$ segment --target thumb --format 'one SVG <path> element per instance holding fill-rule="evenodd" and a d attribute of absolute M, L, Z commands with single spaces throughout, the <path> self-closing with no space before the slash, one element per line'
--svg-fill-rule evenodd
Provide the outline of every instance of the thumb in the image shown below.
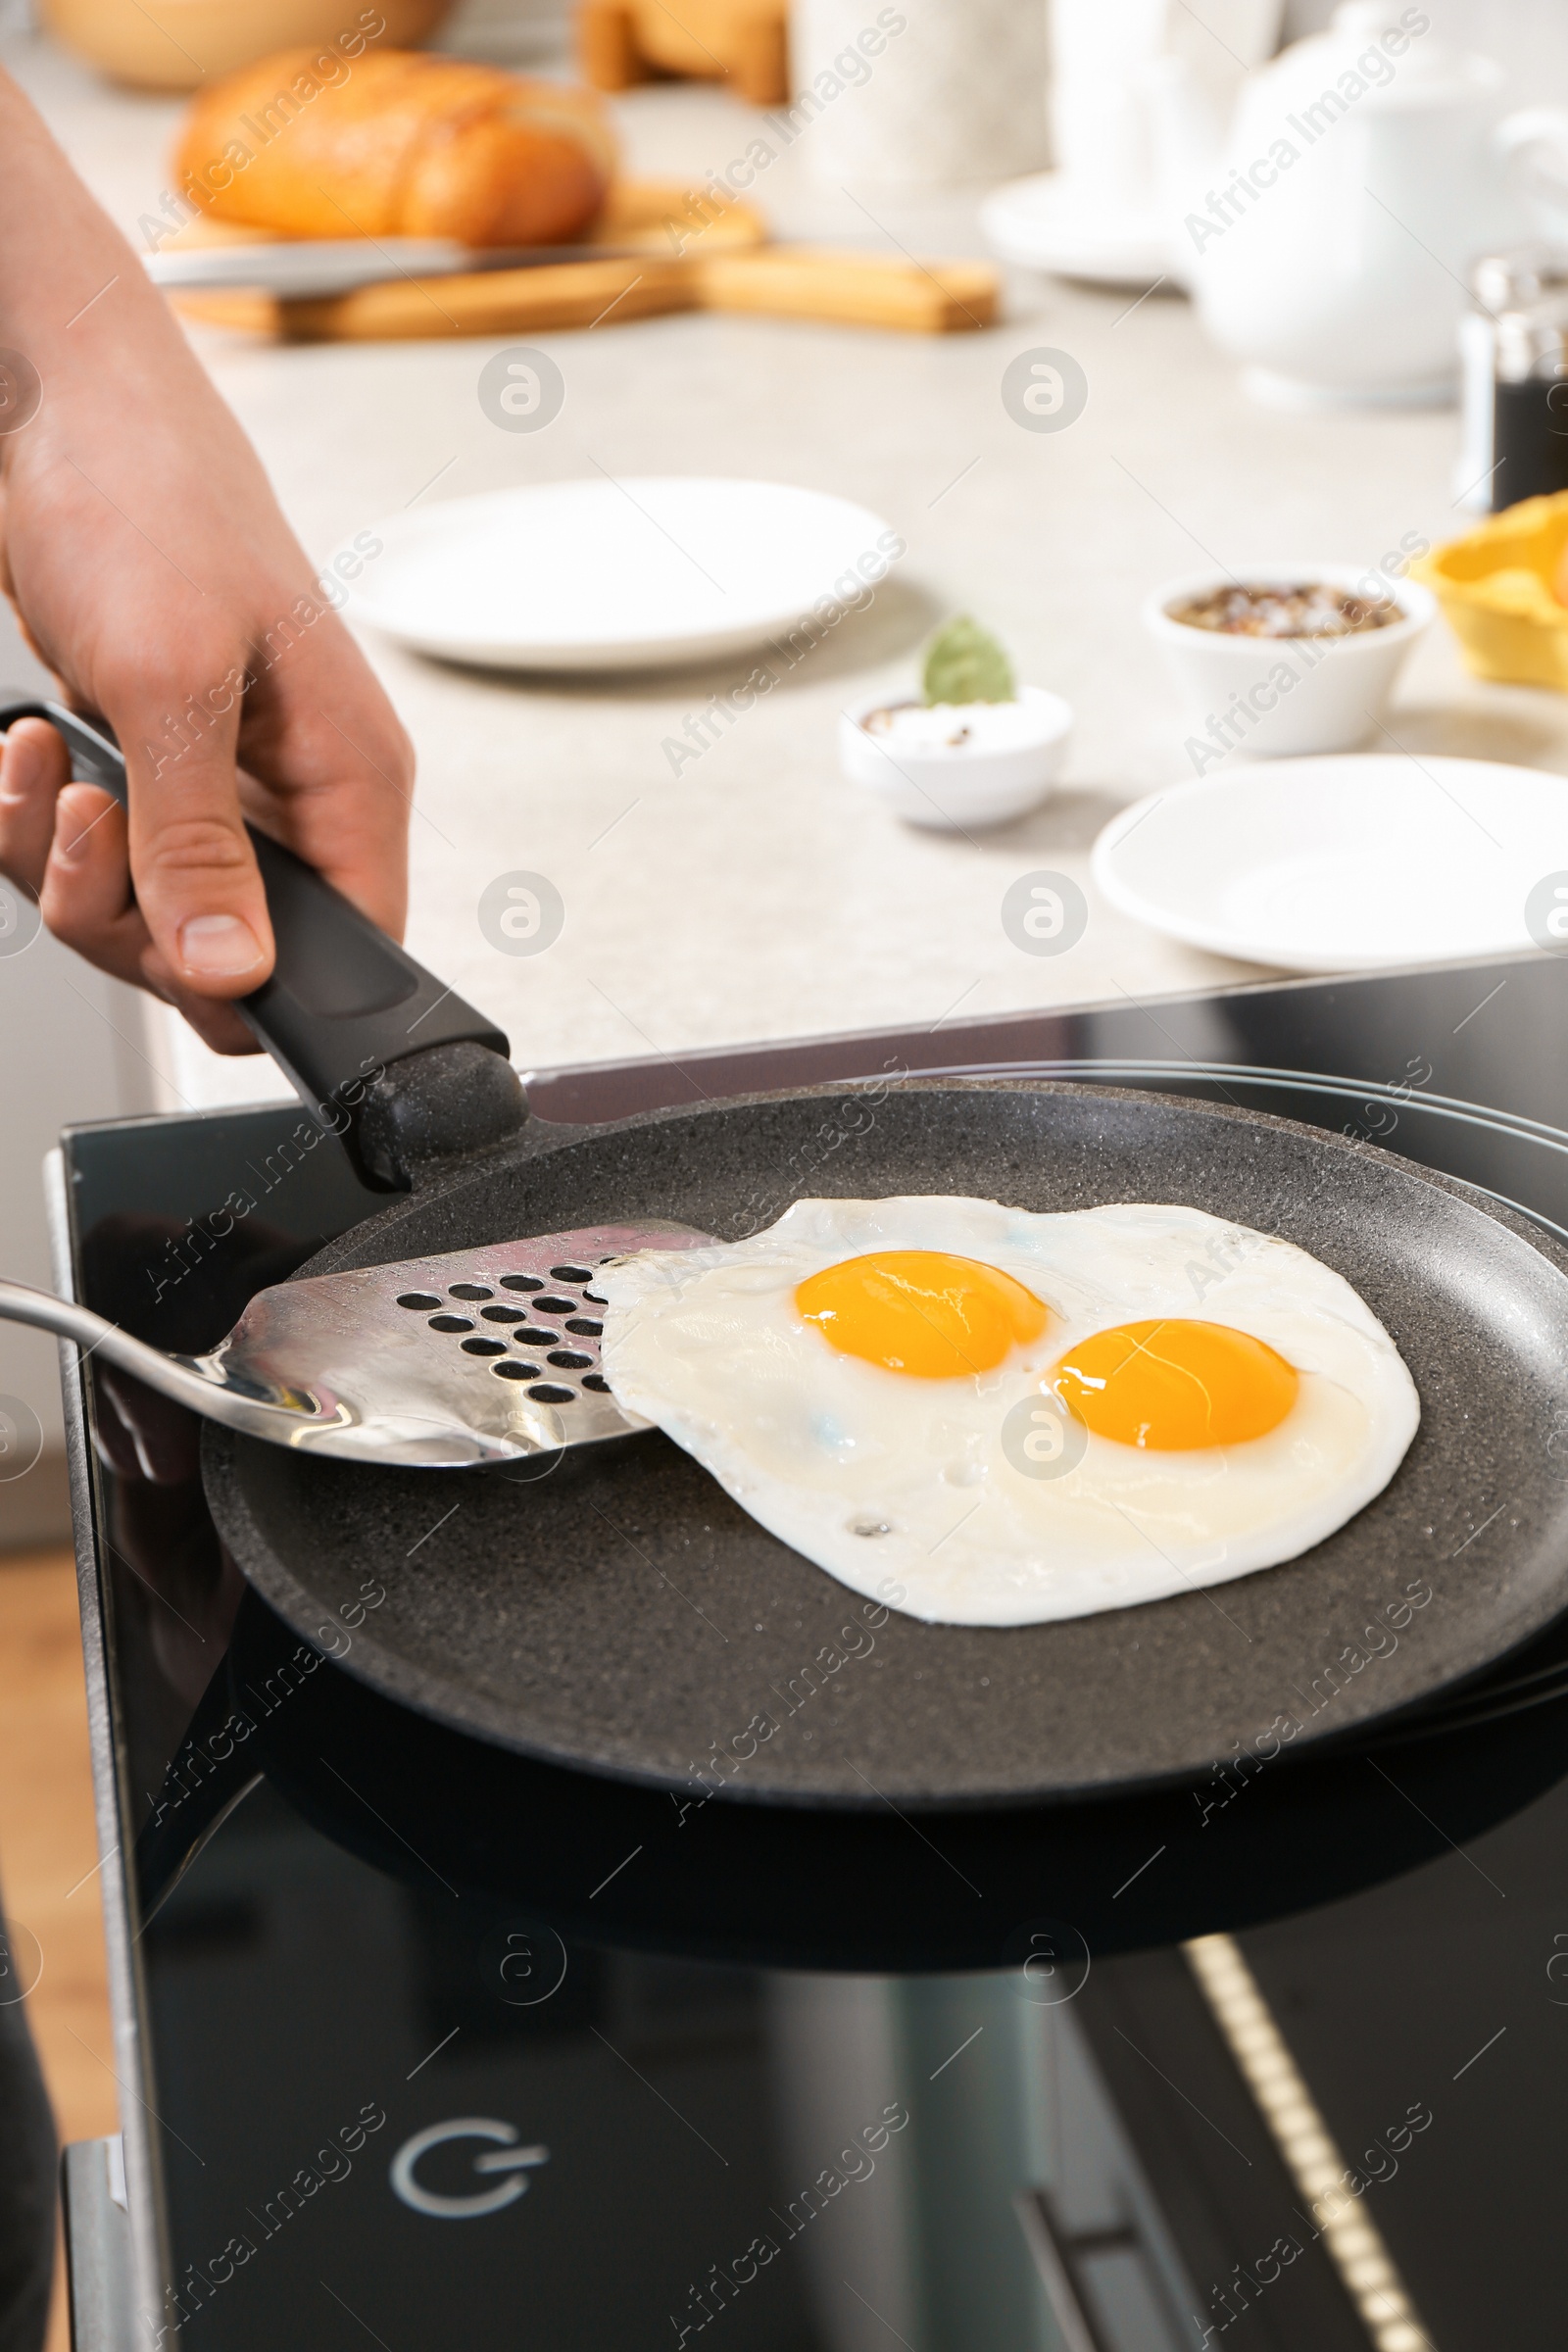
<path fill-rule="evenodd" d="M 220 713 L 204 710 L 188 697 L 181 716 L 138 695 L 129 709 L 107 710 L 125 751 L 129 805 L 128 847 L 134 890 L 152 939 L 179 985 L 199 995 L 222 999 L 247 994 L 268 976 L 273 960 L 273 943 L 263 885 L 240 810 L 235 755 L 239 713 L 238 671 L 228 673 L 229 708 Z"/>

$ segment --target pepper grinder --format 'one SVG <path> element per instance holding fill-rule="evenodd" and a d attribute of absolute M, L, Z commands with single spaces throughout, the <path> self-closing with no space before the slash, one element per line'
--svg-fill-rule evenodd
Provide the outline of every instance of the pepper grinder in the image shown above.
<path fill-rule="evenodd" d="M 1497 512 L 1530 496 L 1568 488 L 1568 249 L 1531 245 L 1483 257 L 1471 269 L 1472 307 L 1460 323 L 1462 433 L 1455 478 L 1455 504 L 1472 512 Z"/>

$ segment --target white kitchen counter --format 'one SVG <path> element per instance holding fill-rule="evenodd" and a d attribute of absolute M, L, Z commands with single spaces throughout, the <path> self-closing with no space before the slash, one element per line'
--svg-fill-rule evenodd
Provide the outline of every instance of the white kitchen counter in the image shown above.
<path fill-rule="evenodd" d="M 1128 313 L 1128 297 L 1019 275 L 997 330 L 940 340 L 736 318 L 683 317 L 543 338 L 567 381 L 563 415 L 535 436 L 499 431 L 480 411 L 474 385 L 495 342 L 279 349 L 203 332 L 202 356 L 258 445 L 293 522 L 317 561 L 411 502 L 607 471 L 763 475 L 839 492 L 883 514 L 909 545 L 896 577 L 676 780 L 661 745 L 710 696 L 746 676 L 747 660 L 677 677 L 537 685 L 441 667 L 371 639 L 368 648 L 419 752 L 410 947 L 510 1031 L 516 1059 L 534 1065 L 1071 1003 L 1148 997 L 1246 979 L 1251 969 L 1181 948 L 1111 912 L 1088 885 L 1087 852 L 1102 822 L 1127 800 L 1186 774 L 1183 718 L 1136 614 L 1150 586 L 1210 561 L 1238 568 L 1272 558 L 1373 563 L 1411 530 L 1437 542 L 1465 526 L 1448 500 L 1457 425 L 1451 413 L 1282 416 L 1249 405 L 1183 302 L 1157 293 Z M 1079 714 L 1064 789 L 1034 816 L 974 841 L 906 830 L 838 778 L 833 736 L 840 708 L 859 692 L 903 682 L 932 623 L 969 610 L 1010 642 L 1024 678 L 1066 694 Z M 114 93 L 38 42 L 13 41 L 4 54 L 122 225 L 156 205 L 174 105 Z M 1403 745 L 1568 769 L 1568 699 L 1468 682 L 1440 623 L 1406 670 L 1396 727 Z M 779 231 L 948 253 L 981 252 L 970 198 L 866 196 L 875 223 L 849 194 L 808 180 L 802 140 L 753 190 Z M 753 117 L 720 92 L 668 86 L 632 94 L 618 109 L 632 169 L 699 177 L 745 148 Z M 1023 956 L 1002 932 L 999 904 L 1012 879 L 1040 866 L 1067 870 L 1089 890 L 1092 919 L 1080 944 L 1054 960 Z M 999 380 L 1012 356 L 1039 344 L 1068 349 L 1088 371 L 1088 411 L 1059 435 L 1026 433 L 1003 411 Z M 494 875 L 521 867 L 549 875 L 567 907 L 563 937 L 537 959 L 508 958 L 480 935 L 475 905 Z M 154 1047 L 167 1103 L 245 1099 L 275 1090 L 263 1064 L 221 1064 L 169 1020 Z"/>

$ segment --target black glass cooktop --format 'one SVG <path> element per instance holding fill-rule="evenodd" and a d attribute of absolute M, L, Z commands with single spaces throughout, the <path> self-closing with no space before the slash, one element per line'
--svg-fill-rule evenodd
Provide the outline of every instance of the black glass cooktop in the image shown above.
<path fill-rule="evenodd" d="M 1475 2352 L 1551 2340 L 1568 2283 L 1549 2206 L 1568 2023 L 1568 1641 L 1552 1632 L 1455 1698 L 1309 1764 L 1220 1758 L 1195 1790 L 1005 1823 L 887 1819 L 859 1845 L 808 1819 L 763 1841 L 741 1807 L 578 1780 L 409 1716 L 354 1681 L 352 1621 L 304 1645 L 243 1588 L 205 1511 L 193 1421 L 112 1371 L 91 1367 L 84 1396 L 93 1469 L 81 1499 L 89 1669 L 104 1680 L 97 1761 L 120 1839 L 105 1875 L 125 2082 L 126 2163 L 147 2338 L 247 2352 L 284 2340 L 409 2352 L 490 2341 L 570 2352 L 725 2342 L 742 2352 L 856 2352 L 896 2339 L 916 2352 L 1156 2352 L 1204 2342 Z M 1531 960 L 541 1074 L 529 1086 L 535 1116 L 580 1122 L 737 1091 L 926 1070 L 1025 1069 L 1227 1101 L 1354 1132 L 1494 1193 L 1568 1239 L 1568 969 Z M 250 1296 L 374 1208 L 334 1142 L 273 1107 L 74 1130 L 64 1145 L 68 1240 L 78 1297 L 162 1348 L 210 1346 Z M 1454 1495 L 1455 1556 L 1484 1576 L 1507 1534 Z"/>

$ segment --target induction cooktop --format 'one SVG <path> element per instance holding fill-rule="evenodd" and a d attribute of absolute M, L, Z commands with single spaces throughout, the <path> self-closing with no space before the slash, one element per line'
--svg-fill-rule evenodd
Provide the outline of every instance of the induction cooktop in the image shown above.
<path fill-rule="evenodd" d="M 397 1707 L 354 1679 L 350 1622 L 305 1644 L 244 1588 L 206 1512 L 190 1417 L 95 1366 L 66 1372 L 122 2107 L 123 2149 L 68 2166 L 79 2339 L 222 2347 L 517 2343 L 564 2352 L 716 2343 L 741 2352 L 856 2352 L 896 2339 L 914 2352 L 1154 2352 L 1212 2343 L 1473 2352 L 1549 2340 L 1568 2282 L 1547 2208 L 1568 2011 L 1568 1642 L 1557 1628 L 1446 1703 L 1300 1765 L 1220 1755 L 1200 1784 L 1145 1806 L 1090 1806 L 1053 1824 L 883 1820 L 863 1846 L 804 1824 L 769 1844 L 711 1790 L 629 1790 L 510 1757 Z M 850 1078 L 882 1089 L 916 1071 L 1030 1071 L 1255 1106 L 1358 1135 L 1481 1187 L 1568 1240 L 1568 969 L 1548 958 L 1152 1002 L 533 1074 L 533 1115 L 577 1123 L 728 1093 Z M 160 1347 L 207 1347 L 245 1302 L 374 1207 L 335 1142 L 276 1106 L 71 1130 L 53 1176 L 61 1284 Z M 1494 1571 L 1507 1521 L 1455 1493 L 1443 1551 L 1457 1576 Z M 105 2295 L 103 2231 L 129 2228 L 124 2291 Z"/>

